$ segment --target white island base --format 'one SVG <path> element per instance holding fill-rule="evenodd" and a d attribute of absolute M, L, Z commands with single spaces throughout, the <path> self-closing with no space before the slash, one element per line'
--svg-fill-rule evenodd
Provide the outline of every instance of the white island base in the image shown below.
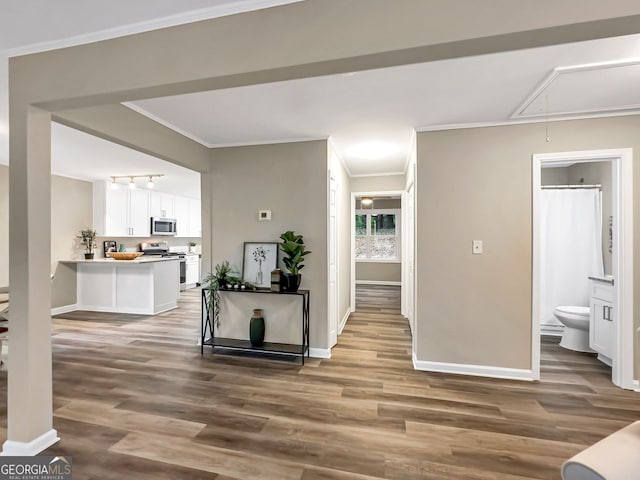
<path fill-rule="evenodd" d="M 77 264 L 77 309 L 89 311 L 154 315 L 177 307 L 180 294 L 179 289 L 179 260 L 175 258 L 163 258 L 163 259 L 123 261 L 111 260 L 112 259 L 72 262 Z"/>

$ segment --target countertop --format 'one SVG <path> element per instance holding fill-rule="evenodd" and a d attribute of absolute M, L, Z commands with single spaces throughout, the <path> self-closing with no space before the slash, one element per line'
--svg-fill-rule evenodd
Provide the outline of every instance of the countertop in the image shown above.
<path fill-rule="evenodd" d="M 172 257 L 146 257 L 142 256 L 134 260 L 117 260 L 110 258 L 98 258 L 91 260 L 87 260 L 83 259 L 79 260 L 61 260 L 60 263 L 73 264 L 143 264 L 156 262 L 173 261 L 177 261 L 180 259 L 176 256 Z"/>

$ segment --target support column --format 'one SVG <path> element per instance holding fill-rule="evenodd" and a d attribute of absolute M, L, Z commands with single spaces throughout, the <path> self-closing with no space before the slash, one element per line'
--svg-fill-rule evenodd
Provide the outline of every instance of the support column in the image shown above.
<path fill-rule="evenodd" d="M 35 455 L 59 440 L 52 421 L 52 377 L 50 276 L 51 260 L 50 140 L 51 136 L 50 113 L 43 110 L 12 103 L 11 108 L 9 197 L 10 307 L 8 372 L 7 439 L 3 446 L 2 455 Z"/>
<path fill-rule="evenodd" d="M 213 212 L 212 201 L 213 194 L 212 189 L 212 172 L 201 172 L 201 228 L 202 232 L 201 245 L 201 279 L 213 270 L 212 219 Z"/>

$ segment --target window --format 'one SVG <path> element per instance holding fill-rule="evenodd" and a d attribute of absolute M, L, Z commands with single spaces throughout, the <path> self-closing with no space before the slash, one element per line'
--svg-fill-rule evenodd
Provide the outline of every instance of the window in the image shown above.
<path fill-rule="evenodd" d="M 393 209 L 380 209 L 378 210 L 357 210 L 355 217 L 355 242 L 356 260 L 363 261 L 400 261 L 400 211 Z"/>

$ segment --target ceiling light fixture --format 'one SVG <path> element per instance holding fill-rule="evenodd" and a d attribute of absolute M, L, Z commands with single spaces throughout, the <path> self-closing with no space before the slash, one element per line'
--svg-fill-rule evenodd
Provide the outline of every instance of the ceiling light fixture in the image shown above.
<path fill-rule="evenodd" d="M 130 189 L 135 189 L 136 185 L 135 180 L 138 178 L 143 178 L 148 179 L 147 184 L 147 188 L 152 189 L 155 187 L 155 182 L 154 184 L 153 178 L 159 178 L 164 176 L 164 174 L 145 174 L 143 175 L 129 175 L 111 176 L 111 188 L 116 190 L 119 186 L 118 180 L 123 179 L 128 179 L 128 185 Z"/>
<path fill-rule="evenodd" d="M 369 197 L 362 197 L 361 202 L 362 205 L 366 205 L 366 206 L 374 204 L 373 203 L 373 198 Z"/>

